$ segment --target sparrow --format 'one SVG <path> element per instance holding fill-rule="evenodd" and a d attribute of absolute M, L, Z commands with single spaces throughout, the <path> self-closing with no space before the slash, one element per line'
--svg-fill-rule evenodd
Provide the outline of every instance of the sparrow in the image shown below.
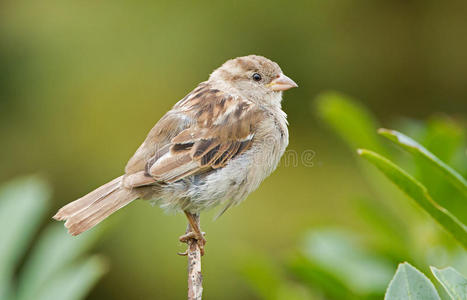
<path fill-rule="evenodd" d="M 95 226 L 116 211 L 137 199 L 148 200 L 168 211 L 184 212 L 192 230 L 179 239 L 185 242 L 189 239 L 195 239 L 204 252 L 205 237 L 196 221 L 200 212 L 224 204 L 221 214 L 230 207 L 238 204 L 259 187 L 260 183 L 275 170 L 288 144 L 289 138 L 287 116 L 281 107 L 282 92 L 298 85 L 284 74 L 278 64 L 262 56 L 250 55 L 229 60 L 212 72 L 207 81 L 201 83 L 168 111 L 150 131 L 144 141 L 127 163 L 124 175 L 116 178 L 93 191 L 61 208 L 53 218 L 57 220 L 65 220 L 65 226 L 71 235 L 77 235 Z"/>

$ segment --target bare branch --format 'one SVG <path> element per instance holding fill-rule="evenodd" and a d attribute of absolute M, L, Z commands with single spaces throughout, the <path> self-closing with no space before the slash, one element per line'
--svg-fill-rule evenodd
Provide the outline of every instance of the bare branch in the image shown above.
<path fill-rule="evenodd" d="M 203 289 L 202 285 L 201 262 L 201 251 L 199 245 L 195 239 L 190 239 L 188 242 L 188 248 L 187 252 L 188 260 L 188 300 L 202 300 L 202 293 Z M 196 215 L 196 221 L 199 227 L 200 218 Z M 187 233 L 191 231 L 191 227 L 192 226 L 188 225 Z"/>

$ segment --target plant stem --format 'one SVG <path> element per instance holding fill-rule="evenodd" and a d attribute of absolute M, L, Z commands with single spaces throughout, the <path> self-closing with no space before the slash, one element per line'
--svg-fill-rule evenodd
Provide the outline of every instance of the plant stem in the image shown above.
<path fill-rule="evenodd" d="M 188 300 L 202 300 L 202 293 L 203 289 L 202 285 L 201 262 L 201 251 L 196 240 L 190 239 L 188 242 L 188 296 Z M 199 227 L 200 222 L 199 215 L 196 215 L 196 221 Z M 191 227 L 192 226 L 188 225 L 187 233 L 191 231 Z"/>

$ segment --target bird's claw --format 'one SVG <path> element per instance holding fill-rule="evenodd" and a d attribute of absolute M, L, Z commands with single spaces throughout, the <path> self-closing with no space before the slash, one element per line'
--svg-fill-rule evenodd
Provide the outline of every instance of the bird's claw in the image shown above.
<path fill-rule="evenodd" d="M 206 239 L 203 237 L 207 234 L 204 232 L 203 231 L 201 236 L 195 232 L 191 231 L 190 232 L 183 235 L 179 237 L 179 241 L 185 243 L 187 243 L 190 239 L 199 240 L 203 240 L 205 245 L 206 242 Z"/>
<path fill-rule="evenodd" d="M 201 235 L 195 232 L 191 231 L 179 237 L 179 241 L 185 243 L 189 244 L 191 240 L 196 241 L 201 253 L 201 256 L 203 256 L 205 252 L 204 247 L 207 241 L 204 237 L 206 232 L 202 232 Z M 186 252 L 177 253 L 178 255 L 183 256 L 187 256 L 188 254 L 188 250 L 184 251 Z"/>

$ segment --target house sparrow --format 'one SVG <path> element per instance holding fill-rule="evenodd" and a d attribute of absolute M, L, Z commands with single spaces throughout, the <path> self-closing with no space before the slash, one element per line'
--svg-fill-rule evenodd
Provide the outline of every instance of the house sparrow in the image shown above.
<path fill-rule="evenodd" d="M 208 80 L 200 84 L 190 93 L 176 104 L 151 130 L 143 143 L 126 165 L 125 174 L 107 183 L 79 199 L 61 208 L 53 218 L 57 220 L 66 220 L 65 224 L 70 234 L 77 235 L 93 227 L 113 213 L 138 198 L 148 200 L 167 210 L 185 212 L 193 232 L 181 237 L 182 242 L 194 237 L 203 248 L 205 240 L 195 220 L 200 212 L 221 204 L 225 204 L 222 213 L 230 207 L 239 203 L 258 187 L 263 180 L 276 168 L 288 144 L 288 132 L 286 114 L 281 110 L 282 91 L 297 87 L 296 83 L 283 74 L 278 64 L 262 56 L 250 55 L 229 60 L 211 74 Z"/>

